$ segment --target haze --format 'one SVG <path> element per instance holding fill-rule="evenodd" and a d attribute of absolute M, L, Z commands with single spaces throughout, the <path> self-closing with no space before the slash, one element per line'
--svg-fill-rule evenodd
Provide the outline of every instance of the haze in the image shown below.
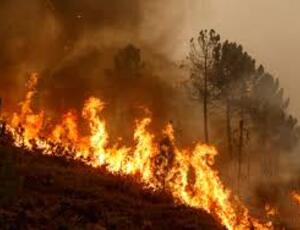
<path fill-rule="evenodd" d="M 117 7 L 115 2 L 98 1 L 78 2 L 65 1 L 62 5 L 61 1 L 40 1 L 34 0 L 24 3 L 20 0 L 2 2 L 0 15 L 4 25 L 0 30 L 2 49 L 1 55 L 2 71 L 1 83 L 6 86 L 10 85 L 15 88 L 25 82 L 16 85 L 14 76 L 24 76 L 23 69 L 27 71 L 33 69 L 41 70 L 48 69 L 56 69 L 52 66 L 61 65 L 60 59 L 67 53 L 60 47 L 69 47 L 65 43 L 70 40 L 80 40 L 79 44 L 88 42 L 92 44 L 100 40 L 114 43 L 120 37 L 126 42 L 131 40 L 143 49 L 145 45 L 160 52 L 167 53 L 177 60 L 181 60 L 187 55 L 189 39 L 197 34 L 203 28 L 213 28 L 222 35 L 223 39 L 239 42 L 257 61 L 265 66 L 267 70 L 280 79 L 281 83 L 285 90 L 285 95 L 291 98 L 290 112 L 300 118 L 300 105 L 298 101 L 298 73 L 300 69 L 298 62 L 298 54 L 300 50 L 300 28 L 298 24 L 300 17 L 298 13 L 300 6 L 299 0 L 210 0 L 162 0 L 142 1 L 138 0 L 124 1 L 119 1 Z M 103 29 L 114 27 L 114 32 L 109 32 Z M 116 8 L 120 15 L 112 13 Z M 104 35 L 109 39 L 98 39 Z M 112 40 L 110 33 L 115 34 Z M 120 32 L 120 28 L 128 32 Z M 8 93 L 2 93 L 3 98 Z M 93 11 L 93 7 L 99 11 Z M 100 9 L 106 9 L 102 13 Z"/>
<path fill-rule="evenodd" d="M 299 79 L 298 74 L 300 71 L 299 59 L 300 43 L 300 28 L 299 23 L 300 17 L 299 13 L 300 7 L 300 1 L 296 0 L 290 0 L 286 1 L 278 0 L 228 0 L 224 1 L 220 0 L 186 0 L 176 5 L 180 9 L 186 9 L 184 22 L 185 26 L 176 27 L 179 37 L 176 41 L 185 42 L 184 48 L 177 50 L 174 56 L 181 56 L 187 50 L 187 42 L 191 36 L 196 36 L 200 29 L 205 28 L 213 28 L 222 35 L 222 38 L 241 43 L 244 47 L 257 61 L 265 66 L 267 70 L 280 79 L 281 84 L 285 91 L 285 95 L 291 98 L 290 112 L 300 119 L 299 86 Z M 169 10 L 172 15 L 176 15 L 174 10 Z M 183 18 L 177 17 L 176 23 Z M 177 16 L 180 15 L 177 10 Z M 171 46 L 169 51 L 173 50 Z"/>

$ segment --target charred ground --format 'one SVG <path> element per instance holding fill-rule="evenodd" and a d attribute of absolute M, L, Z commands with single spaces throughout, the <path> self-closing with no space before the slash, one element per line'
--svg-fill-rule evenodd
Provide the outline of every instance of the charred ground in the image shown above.
<path fill-rule="evenodd" d="M 150 192 L 138 185 L 131 179 L 108 174 L 104 169 L 94 169 L 79 162 L 73 161 L 57 156 L 43 156 L 38 152 L 27 152 L 11 146 L 8 140 L 2 140 L 0 147 L 0 178 L 0 203 L 0 229 L 7 229 L 222 229 L 213 218 L 204 212 L 175 204 L 167 194 Z"/>

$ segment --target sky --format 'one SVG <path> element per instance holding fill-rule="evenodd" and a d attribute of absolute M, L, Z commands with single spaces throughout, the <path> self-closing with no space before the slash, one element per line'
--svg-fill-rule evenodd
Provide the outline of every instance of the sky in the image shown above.
<path fill-rule="evenodd" d="M 263 64 L 267 70 L 277 78 L 279 78 L 281 84 L 285 91 L 285 95 L 291 98 L 290 112 L 300 119 L 300 100 L 299 102 L 300 91 L 299 87 L 300 81 L 299 75 L 300 69 L 299 57 L 300 47 L 300 16 L 299 12 L 300 8 L 300 0 L 294 0 L 225 0 L 184 0 L 180 8 L 185 10 L 184 28 L 178 33 L 180 38 L 183 42 L 196 35 L 203 28 L 212 28 L 221 34 L 222 38 L 238 42 L 244 46 L 245 50 L 251 54 L 256 59 L 258 63 Z M 186 49 L 186 42 L 184 48 L 176 51 L 178 56 Z"/>
<path fill-rule="evenodd" d="M 146 10 L 144 24 L 142 27 L 142 33 L 147 35 L 147 39 L 151 42 L 155 42 L 162 45 L 162 49 L 177 60 L 184 58 L 187 54 L 189 47 L 189 41 L 191 37 L 195 37 L 201 29 L 214 29 L 220 34 L 223 39 L 237 42 L 243 45 L 244 49 L 256 59 L 258 64 L 263 64 L 266 70 L 279 79 L 282 87 L 284 88 L 285 96 L 291 99 L 289 111 L 300 120 L 300 104 L 299 100 L 300 92 L 299 88 L 300 82 L 298 75 L 300 71 L 299 55 L 300 49 L 300 0 L 192 0 L 164 0 L 164 7 L 159 4 L 159 9 Z M 152 32 L 146 34 L 145 30 Z"/>

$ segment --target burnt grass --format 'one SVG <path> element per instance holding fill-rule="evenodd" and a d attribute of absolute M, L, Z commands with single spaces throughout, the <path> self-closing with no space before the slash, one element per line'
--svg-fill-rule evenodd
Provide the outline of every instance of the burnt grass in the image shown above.
<path fill-rule="evenodd" d="M 2 141 L 0 145 L 0 229 L 106 229 L 110 230 L 119 229 L 195 229 L 209 230 L 214 229 L 223 229 L 211 216 L 202 211 L 175 204 L 169 195 L 163 192 L 153 192 L 145 189 L 131 178 L 127 178 L 110 174 L 104 169 L 97 169 L 87 166 L 82 163 L 55 156 L 44 156 L 37 152 L 28 152 L 14 147 Z"/>

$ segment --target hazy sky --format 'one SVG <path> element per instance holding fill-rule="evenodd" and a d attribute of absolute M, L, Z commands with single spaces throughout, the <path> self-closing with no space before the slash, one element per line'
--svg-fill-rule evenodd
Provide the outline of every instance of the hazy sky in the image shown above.
<path fill-rule="evenodd" d="M 245 49 L 256 58 L 258 62 L 263 64 L 267 70 L 280 79 L 281 84 L 285 90 L 285 94 L 291 98 L 291 104 L 290 111 L 300 119 L 300 90 L 299 86 L 300 80 L 298 74 L 300 71 L 300 62 L 299 58 L 300 46 L 300 1 L 298 0 L 201 0 L 184 0 L 178 8 L 185 17 L 184 22 L 185 26 L 177 29 L 181 33 L 179 41 L 186 41 L 192 36 L 197 34 L 201 28 L 213 28 L 222 35 L 223 39 L 228 39 L 232 41 L 237 41 L 244 45 Z M 178 11 L 173 10 L 171 13 L 179 15 Z M 180 3 L 176 0 L 172 2 Z M 178 20 L 183 20 L 179 16 Z"/>

